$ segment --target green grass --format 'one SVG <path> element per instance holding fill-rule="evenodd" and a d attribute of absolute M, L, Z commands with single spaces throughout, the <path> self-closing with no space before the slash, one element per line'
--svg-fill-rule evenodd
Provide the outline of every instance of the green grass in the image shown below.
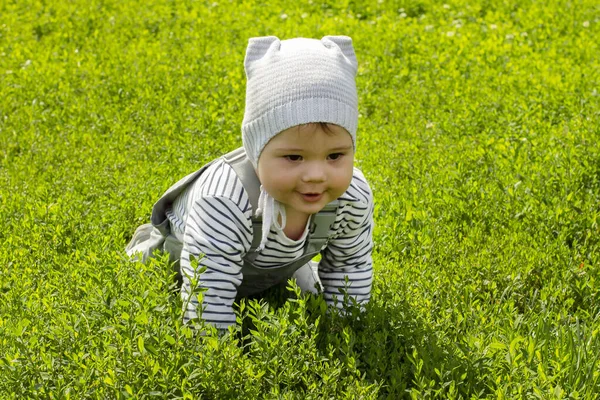
<path fill-rule="evenodd" d="M 147 1 L 4 1 L 0 5 L 0 398 L 287 398 L 594 399 L 600 391 L 600 144 L 600 8 L 595 1 L 449 1 L 445 4 L 429 0 L 321 2 Z M 144 265 L 127 259 L 122 250 L 138 225 L 148 221 L 152 204 L 172 182 L 213 158 L 240 145 L 245 89 L 243 59 L 248 37 L 272 34 L 285 38 L 346 34 L 353 37 L 360 67 L 357 78 L 360 108 L 357 163 L 370 181 L 376 199 L 375 282 L 366 315 L 351 307 L 347 317 L 325 313 L 322 299 L 273 290 L 263 298 L 243 302 L 238 309 L 239 325 L 230 335 L 198 337 L 181 324 L 181 304 L 165 257 Z"/>

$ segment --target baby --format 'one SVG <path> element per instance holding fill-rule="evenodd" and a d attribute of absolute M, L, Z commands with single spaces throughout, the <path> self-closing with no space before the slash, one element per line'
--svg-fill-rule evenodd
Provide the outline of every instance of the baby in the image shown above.
<path fill-rule="evenodd" d="M 250 38 L 244 63 L 247 79 L 246 104 L 242 128 L 243 147 L 213 161 L 171 187 L 153 207 L 152 223 L 139 227 L 127 248 L 128 255 L 142 251 L 145 259 L 157 248 L 168 252 L 181 273 L 181 294 L 185 309 L 184 318 L 186 322 L 199 317 L 219 329 L 226 329 L 236 322 L 232 307 L 237 298 L 257 293 L 294 277 L 301 289 L 315 293 L 322 292 L 328 304 L 342 307 L 342 288 L 361 305 L 369 301 L 372 282 L 372 260 L 373 202 L 371 191 L 363 174 L 353 166 L 358 115 L 355 79 L 357 64 L 351 38 L 344 36 L 326 36 L 320 40 L 300 38 L 281 41 L 275 36 Z M 200 303 L 191 286 L 196 278 L 205 290 Z M 193 258 L 199 259 L 197 267 L 206 267 L 205 271 L 198 275 Z M 318 264 L 310 260 L 317 254 L 322 255 Z"/>

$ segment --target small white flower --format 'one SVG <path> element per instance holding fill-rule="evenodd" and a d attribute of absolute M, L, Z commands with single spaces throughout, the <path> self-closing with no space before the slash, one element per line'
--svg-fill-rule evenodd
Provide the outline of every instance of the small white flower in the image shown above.
<path fill-rule="evenodd" d="M 512 34 L 508 34 L 505 36 L 506 40 L 512 40 L 514 39 L 514 35 Z"/>
<path fill-rule="evenodd" d="M 526 37 L 528 36 L 528 33 L 527 32 L 523 32 L 522 31 L 521 36 Z"/>
<path fill-rule="evenodd" d="M 585 21 L 582 23 L 583 27 L 588 28 L 590 25 L 589 21 Z"/>
<path fill-rule="evenodd" d="M 427 122 L 426 127 L 426 129 L 430 129 L 434 127 L 435 126 L 433 122 Z"/>
<path fill-rule="evenodd" d="M 497 25 L 495 24 L 491 24 L 490 27 L 490 29 L 494 30 L 497 29 Z"/>
<path fill-rule="evenodd" d="M 280 17 L 282 20 L 286 20 L 288 17 L 288 15 L 284 13 L 280 15 Z"/>
<path fill-rule="evenodd" d="M 443 4 L 443 8 L 446 9 L 450 9 L 450 5 L 447 4 Z"/>
<path fill-rule="evenodd" d="M 406 18 L 407 16 L 407 14 L 403 12 L 400 14 L 400 18 Z"/>
<path fill-rule="evenodd" d="M 309 14 L 305 12 L 306 13 L 302 13 L 301 18 L 305 19 L 306 18 L 310 15 Z"/>
<path fill-rule="evenodd" d="M 432 31 L 434 28 L 434 26 L 432 25 L 427 25 L 426 27 L 425 25 L 425 30 L 428 31 Z"/>
<path fill-rule="evenodd" d="M 449 37 L 451 37 L 455 36 L 455 32 L 453 31 L 449 31 L 445 34 Z"/>

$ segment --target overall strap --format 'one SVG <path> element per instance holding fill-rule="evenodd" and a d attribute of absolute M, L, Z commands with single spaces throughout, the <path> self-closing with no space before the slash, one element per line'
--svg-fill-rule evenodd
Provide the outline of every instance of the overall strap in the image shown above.
<path fill-rule="evenodd" d="M 200 169 L 184 177 L 170 187 L 154 205 L 152 210 L 151 221 L 152 225 L 158 229 L 166 238 L 170 233 L 170 225 L 165 213 L 179 195 L 191 184 L 211 165 L 218 159 L 215 159 L 201 167 Z M 246 160 L 250 165 L 250 169 L 245 168 L 241 171 L 235 171 L 244 174 L 242 182 L 249 182 L 248 186 L 244 183 L 245 188 L 249 194 L 253 210 L 258 203 L 258 193 L 259 189 L 252 180 L 252 174 L 257 183 L 258 181 L 251 164 L 246 158 L 244 149 L 241 147 L 222 156 L 228 163 L 233 161 L 237 163 L 240 161 Z"/>
<path fill-rule="evenodd" d="M 312 215 L 309 234 L 306 247 L 305 253 L 318 253 L 328 242 L 331 228 L 335 221 L 339 204 L 339 200 L 334 200 L 326 205 L 323 209 L 316 214 Z"/>
<path fill-rule="evenodd" d="M 253 216 L 258 207 L 258 202 L 260 194 L 260 182 L 256 174 L 254 167 L 246 155 L 244 148 L 241 147 L 223 156 L 225 162 L 229 164 L 241 181 L 243 186 L 247 193 L 252 209 L 253 237 L 250 252 L 252 252 L 259 246 L 262 235 L 262 218 Z"/>

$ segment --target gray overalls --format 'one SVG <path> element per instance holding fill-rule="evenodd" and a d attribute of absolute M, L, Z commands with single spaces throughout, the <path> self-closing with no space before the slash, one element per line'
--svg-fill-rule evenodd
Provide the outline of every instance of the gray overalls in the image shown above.
<path fill-rule="evenodd" d="M 325 247 L 329 238 L 331 229 L 337 215 L 338 201 L 336 200 L 327 205 L 318 213 L 311 216 L 310 228 L 302 256 L 296 260 L 278 267 L 265 268 L 256 266 L 253 262 L 258 254 L 255 250 L 260 243 L 262 235 L 262 217 L 253 217 L 253 240 L 249 251 L 244 258 L 244 263 L 242 269 L 243 281 L 238 290 L 238 296 L 247 296 L 260 292 L 289 278 L 300 268 L 305 265 Z M 142 260 L 146 261 L 156 249 L 168 252 L 176 270 L 181 284 L 181 277 L 179 273 L 179 260 L 183 244 L 171 233 L 169 221 L 165 213 L 178 196 L 206 170 L 214 161 L 212 161 L 193 173 L 183 178 L 167 190 L 164 194 L 155 204 L 152 211 L 151 224 L 144 224 L 138 228 L 126 249 L 127 254 L 132 255 L 142 251 Z M 233 168 L 248 194 L 253 211 L 257 209 L 260 187 L 260 183 L 254 169 L 243 148 L 239 148 L 221 157 Z"/>

